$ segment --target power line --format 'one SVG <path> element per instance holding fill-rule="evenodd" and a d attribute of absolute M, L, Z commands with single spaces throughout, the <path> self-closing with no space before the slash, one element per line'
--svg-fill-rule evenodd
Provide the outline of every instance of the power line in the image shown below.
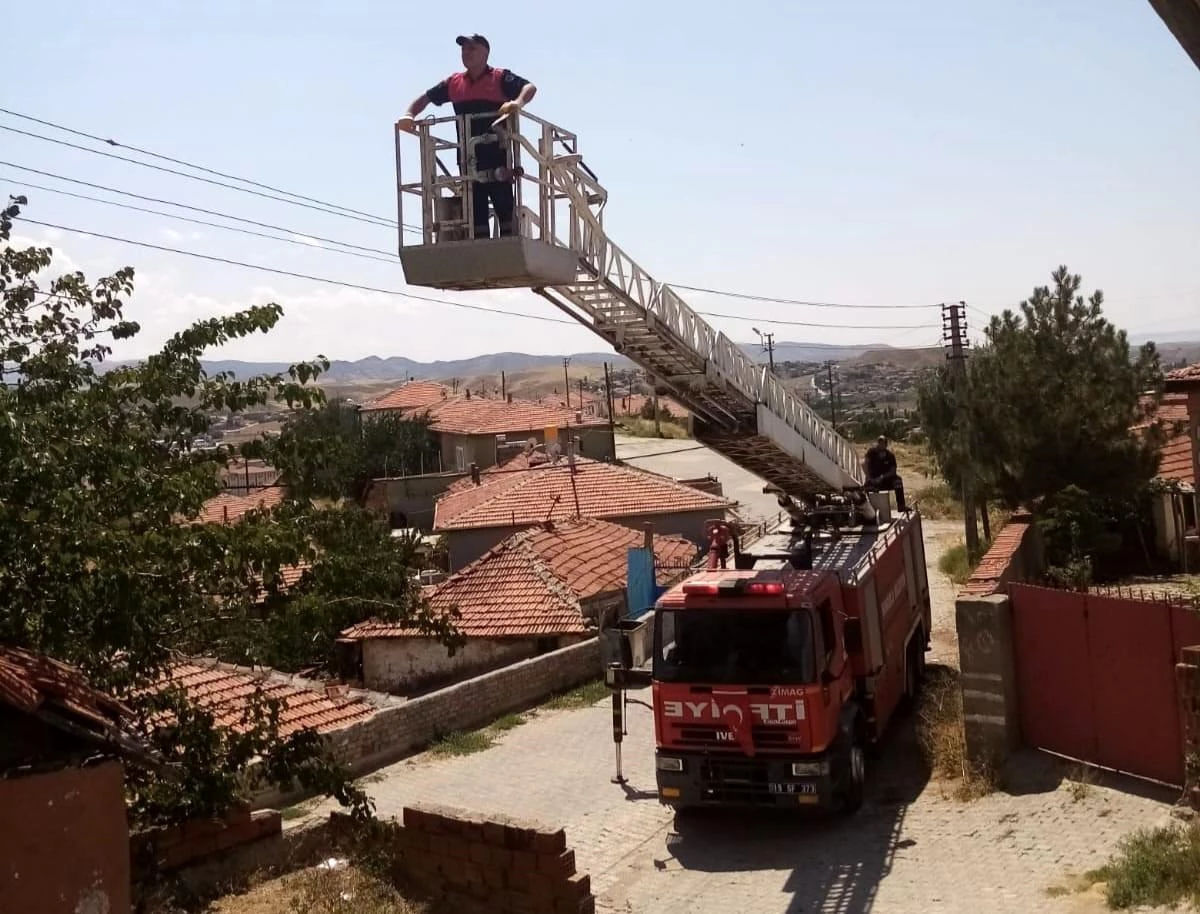
<path fill-rule="evenodd" d="M 865 309 L 883 309 L 887 310 L 906 309 L 920 309 L 941 308 L 940 303 L 926 304 L 885 305 L 873 304 L 855 304 L 798 300 L 700 287 L 668 282 L 667 285 L 674 288 L 734 298 L 764 302 L 823 308 Z"/>
<path fill-rule="evenodd" d="M 82 229 L 54 224 L 28 218 L 24 216 L 16 216 L 15 220 L 38 226 L 81 234 L 116 242 L 200 259 L 240 267 L 362 291 L 378 293 L 480 312 L 511 316 L 571 326 L 575 326 L 576 322 L 546 316 L 507 311 L 503 309 L 468 304 L 381 288 L 352 283 L 255 264 L 230 259 L 101 233 Z"/>
<path fill-rule="evenodd" d="M 900 325 L 860 325 L 834 324 L 788 320 L 783 320 L 760 316 L 739 315 L 702 311 L 695 312 L 705 316 L 734 320 L 747 321 L 776 325 L 795 326 L 814 328 L 856 330 L 915 330 L 928 328 L 932 324 Z"/>
<path fill-rule="evenodd" d="M 190 223 L 229 231 L 256 237 L 324 250 L 340 254 L 389 263 L 395 263 L 397 258 L 383 256 L 351 250 L 325 248 L 321 245 L 307 242 L 294 238 L 283 237 L 194 218 L 124 203 L 39 185 L 24 181 L 8 178 L 19 186 L 40 190 L 125 209 L 164 217 Z M 336 244 L 343 243 L 313 235 L 307 235 L 310 239 Z"/>
<path fill-rule="evenodd" d="M 5 161 L 0 161 L 1 165 L 86 187 L 113 193 L 148 202 L 157 203 L 197 212 L 267 229 L 301 235 L 318 240 L 369 253 L 383 255 L 395 262 L 395 253 L 384 250 L 368 247 L 328 238 L 297 230 L 258 221 L 171 200 L 147 196 L 124 190 L 40 170 Z M 58 193 L 66 193 L 65 191 L 43 188 Z M 169 218 L 183 218 L 173 216 Z"/>
<path fill-rule="evenodd" d="M 250 179 L 222 172 L 184 160 L 168 156 L 135 146 L 121 143 L 113 139 L 102 137 L 60 124 L 0 107 L 0 113 L 53 128 L 77 136 L 116 147 L 124 148 L 142 155 L 179 165 L 219 177 L 236 181 L 323 206 L 394 225 L 393 221 L 387 218 L 289 191 Z"/>
<path fill-rule="evenodd" d="M 232 226 L 228 226 L 150 209 L 61 190 L 20 182 L 27 186 L 99 203 L 181 220 L 187 222 L 282 242 L 292 243 L 311 248 L 320 245 L 310 245 L 296 239 L 268 235 Z M 922 330 L 926 325 L 855 325 L 783 320 L 760 316 L 734 315 L 715 312 L 699 311 L 695 313 L 703 316 L 776 325 L 795 326 L 822 329 L 867 330 Z M 81 229 L 64 228 L 60 226 L 52 226 L 68 231 L 74 231 L 120 242 L 221 262 L 253 269 L 258 269 L 303 278 L 312 278 L 314 281 L 348 285 L 339 281 L 316 277 L 310 277 L 256 264 L 250 264 L 163 246 L 157 246 L 150 243 L 121 238 Z M 395 260 L 389 257 L 374 257 L 370 253 L 360 254 L 353 251 L 325 248 L 320 248 L 335 253 L 352 255 L 395 264 Z M 361 287 L 366 290 L 406 296 L 416 299 L 450 304 L 444 300 L 428 298 L 390 290 Z M 346 244 L 338 241 L 317 236 L 308 236 L 320 241 L 324 241 L 333 244 Z M 258 223 L 254 223 L 280 231 L 292 231 L 287 228 Z M 119 193 L 129 193 L 98 185 L 89 185 Z M 222 213 L 204 210 L 211 213 L 229 218 L 238 219 Z M 43 224 L 31 219 L 24 219 L 32 224 Z M 540 316 L 525 315 L 539 319 L 551 320 Z M 517 312 L 498 311 L 496 313 L 515 314 Z M 161 201 L 168 205 L 182 205 L 166 201 Z M 560 320 L 554 322 L 567 324 L 572 322 Z M 39 170 L 38 174 L 50 174 Z M 375 249 L 364 249 L 371 253 Z M 294 234 L 305 234 L 299 231 Z M 460 307 L 474 307 L 464 305 Z M 38 171 L 33 169 L 25 170 Z"/>
<path fill-rule="evenodd" d="M 22 130 L 8 125 L 0 124 L 0 129 L 33 138 L 163 172 L 248 194 L 353 220 L 380 227 L 394 228 L 396 224 L 374 216 L 366 217 L 294 200 L 266 192 L 240 187 L 220 181 L 161 166 L 78 144 Z"/>
<path fill-rule="evenodd" d="M 395 227 L 395 221 L 216 170 L 187 161 L 116 141 L 50 121 L 0 107 L 1 113 L 67 132 L 73 135 L 125 149 L 165 161 L 309 202 L 301 203 L 185 173 L 1 124 L 0 128 L 23 135 L 238 191 L 380 226 Z M 853 305 L 844 303 L 807 301 L 743 293 L 672 283 L 675 288 L 748 300 L 823 308 L 903 309 L 941 307 L 937 305 Z M 920 325 L 865 325 L 861 326 L 753 318 L 710 312 L 697 312 L 706 316 L 738 320 L 753 320 L 780 325 L 828 329 L 918 330 Z M 288 229 L 168 201 L 146 197 L 89 183 L 93 187 L 154 202 L 195 210 L 277 231 L 293 231 Z M 359 246 L 298 232 L 294 232 L 317 240 L 391 257 L 389 252 Z M 52 177 L 58 176 L 8 163 L 0 163 Z M 404 225 L 404 229 L 420 234 L 421 228 Z M 88 184 L 69 178 L 60 178 L 75 183 Z M 343 211 L 333 213 L 330 208 Z"/>

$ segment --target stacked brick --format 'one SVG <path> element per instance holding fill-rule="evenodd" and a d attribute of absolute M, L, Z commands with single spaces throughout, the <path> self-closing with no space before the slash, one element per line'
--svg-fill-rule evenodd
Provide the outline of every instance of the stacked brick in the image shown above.
<path fill-rule="evenodd" d="M 222 818 L 191 820 L 179 826 L 153 829 L 135 834 L 130 839 L 131 858 L 139 869 L 150 869 L 165 872 L 197 862 L 221 852 L 266 838 L 281 835 L 282 815 L 276 810 L 262 810 L 251 812 L 248 808 L 234 809 Z"/>
<path fill-rule="evenodd" d="M 567 848 L 564 830 L 552 830 L 502 817 L 480 817 L 440 807 L 421 806 L 404 808 L 403 827 L 395 832 L 407 880 L 432 899 L 464 914 L 479 912 L 520 912 L 524 914 L 592 914 L 596 909 L 589 876 L 577 874 L 574 851 Z"/>
<path fill-rule="evenodd" d="M 1031 545 L 1028 540 L 1034 535 L 1032 517 L 1023 511 L 1013 515 L 1003 529 L 998 532 L 988 550 L 981 559 L 960 593 L 967 596 L 985 596 L 1006 591 L 1008 583 L 1032 579 L 1038 572 L 1036 555 L 1022 555 Z"/>
<path fill-rule="evenodd" d="M 1189 646 L 1181 649 L 1182 659 L 1176 666 L 1176 672 L 1185 758 L 1185 801 L 1195 809 L 1200 809 L 1200 646 Z"/>

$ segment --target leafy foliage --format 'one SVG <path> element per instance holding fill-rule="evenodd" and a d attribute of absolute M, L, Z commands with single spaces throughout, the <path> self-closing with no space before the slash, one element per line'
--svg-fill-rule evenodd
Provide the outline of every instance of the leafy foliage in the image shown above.
<path fill-rule="evenodd" d="M 276 439 L 261 445 L 261 453 L 282 471 L 285 480 L 294 490 L 311 496 L 360 499 L 371 479 L 420 473 L 438 466 L 438 444 L 429 431 L 430 419 L 426 416 L 403 417 L 393 412 L 382 412 L 362 417 L 357 408 L 344 400 L 332 400 L 321 409 L 304 411 L 290 418 Z"/>
<path fill-rule="evenodd" d="M 0 397 L 0 642 L 29 648 L 79 666 L 95 683 L 130 704 L 146 740 L 170 763 L 166 777 L 129 767 L 131 808 L 141 821 L 166 821 L 219 811 L 240 797 L 242 772 L 250 758 L 262 759 L 261 775 L 280 785 L 296 779 L 337 795 L 362 815 L 370 812 L 365 796 L 350 786 L 311 730 L 280 736 L 276 708 L 264 700 L 252 704 L 240 725 L 225 728 L 176 689 L 163 689 L 172 665 L 184 656 L 210 652 L 245 661 L 318 659 L 336 626 L 370 615 L 409 621 L 436 636 L 451 636 L 448 624 L 430 617 L 410 576 L 411 546 L 391 539 L 385 525 L 356 508 L 320 507 L 294 495 L 273 510 L 256 510 L 234 525 L 195 523 L 204 502 L 220 492 L 219 472 L 233 454 L 189 452 L 188 443 L 208 426 L 208 410 L 241 411 L 273 401 L 286 402 L 300 417 L 320 410 L 324 398 L 312 382 L 327 365 L 325 359 L 294 365 L 284 374 L 241 379 L 226 374 L 206 375 L 199 360 L 206 349 L 273 328 L 282 311 L 276 303 L 252 307 L 230 316 L 200 321 L 169 339 L 160 351 L 137 364 L 101 370 L 112 340 L 134 337 L 140 328 L 122 314 L 134 287 L 130 267 L 90 284 L 77 272 L 38 284 L 53 260 L 50 248 L 15 249 L 8 243 L 25 198 L 16 198 L 0 215 L 0 365 L 5 380 Z M 286 594 L 283 582 L 288 571 L 303 573 Z M 279 640 L 268 634 L 285 620 Z M 306 457 L 304 442 L 297 441 L 295 454 Z"/>
<path fill-rule="evenodd" d="M 979 497 L 992 497 L 1009 509 L 1025 507 L 1050 520 L 1048 549 L 1053 560 L 1102 548 L 1105 531 L 1136 516 L 1141 494 L 1156 473 L 1159 433 L 1155 427 L 1140 435 L 1130 431 L 1161 398 L 1162 372 L 1157 351 L 1151 342 L 1132 352 L 1126 336 L 1103 317 L 1100 290 L 1085 300 L 1079 293 L 1082 279 L 1062 266 L 1052 273 L 1053 286 L 1040 286 L 1016 309 L 991 318 L 984 343 L 968 359 L 965 385 L 956 384 L 948 365 L 926 375 L 917 391 L 921 422 L 939 470 L 954 490 L 960 489 L 969 446 Z"/>

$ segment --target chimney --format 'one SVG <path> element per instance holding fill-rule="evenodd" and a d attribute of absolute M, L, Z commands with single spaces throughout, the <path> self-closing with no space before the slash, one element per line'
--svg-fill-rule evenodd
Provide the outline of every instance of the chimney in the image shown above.
<path fill-rule="evenodd" d="M 510 393 L 506 395 L 506 397 L 507 403 L 511 404 L 513 401 L 513 397 L 511 393 Z"/>

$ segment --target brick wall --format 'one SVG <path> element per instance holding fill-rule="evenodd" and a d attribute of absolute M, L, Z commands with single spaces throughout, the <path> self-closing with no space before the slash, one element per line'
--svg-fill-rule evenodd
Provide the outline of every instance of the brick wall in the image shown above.
<path fill-rule="evenodd" d="M 964 596 L 982 596 L 1006 592 L 1008 583 L 1035 579 L 1042 571 L 1042 559 L 1040 539 L 1030 514 L 1022 512 L 1013 515 L 1005 526 L 996 535 L 991 545 L 960 592 Z"/>
<path fill-rule="evenodd" d="M 598 637 L 508 666 L 408 701 L 399 702 L 387 696 L 379 696 L 382 706 L 372 717 L 326 735 L 327 740 L 356 776 L 361 776 L 425 747 L 447 732 L 477 728 L 506 713 L 526 708 L 549 696 L 599 677 L 603 671 Z M 258 808 L 291 804 L 305 795 L 299 792 L 283 793 L 268 787 L 255 795 L 253 805 Z"/>
<path fill-rule="evenodd" d="M 279 811 L 261 810 L 252 813 L 249 808 L 234 809 L 220 819 L 200 819 L 189 821 L 179 826 L 150 829 L 130 836 L 130 856 L 140 871 L 170 871 L 202 860 L 213 855 L 262 839 L 281 835 L 282 821 Z"/>
<path fill-rule="evenodd" d="M 568 848 L 564 830 L 497 816 L 482 817 L 448 807 L 421 805 L 403 808 L 403 826 L 386 823 L 374 830 L 374 842 L 394 863 L 398 881 L 441 908 L 465 914 L 515 912 L 527 914 L 590 914 L 596 910 L 588 875 L 577 873 L 574 851 Z M 354 833 L 346 817 L 335 814 L 332 831 L 351 838 Z"/>

